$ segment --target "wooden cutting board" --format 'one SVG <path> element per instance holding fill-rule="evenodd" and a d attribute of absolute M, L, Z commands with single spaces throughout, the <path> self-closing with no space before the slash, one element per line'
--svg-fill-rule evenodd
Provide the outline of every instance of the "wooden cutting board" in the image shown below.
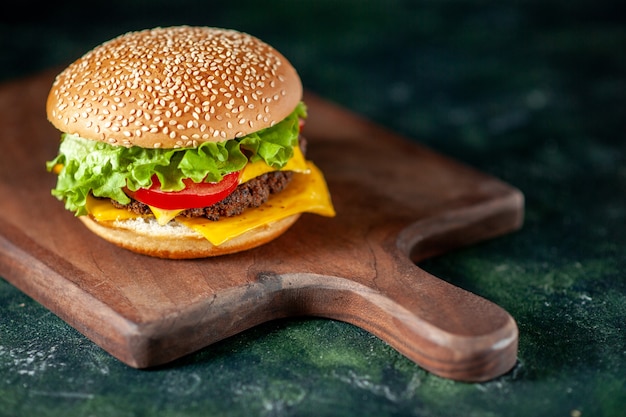
<path fill-rule="evenodd" d="M 133 367 L 144 368 L 166 363 L 268 320 L 290 316 L 317 316 L 346 321 L 369 331 L 433 374 L 458 380 L 485 381 L 507 372 L 516 363 L 518 332 L 514 319 L 499 306 L 426 273 L 414 263 L 443 252 L 519 229 L 523 218 L 523 195 L 513 187 L 416 144 L 313 95 L 306 95 L 310 116 L 304 132 L 309 142 L 308 155 L 325 173 L 338 216 L 331 219 L 306 213 L 285 235 L 265 246 L 235 255 L 199 260 L 160 260 L 121 250 L 93 235 L 50 194 L 56 178 L 45 171 L 45 162 L 56 155 L 60 133 L 45 120 L 45 100 L 55 73 L 48 73 L 0 86 L 0 124 L 2 128 L 0 162 L 0 275 L 69 323 L 116 358 Z"/>

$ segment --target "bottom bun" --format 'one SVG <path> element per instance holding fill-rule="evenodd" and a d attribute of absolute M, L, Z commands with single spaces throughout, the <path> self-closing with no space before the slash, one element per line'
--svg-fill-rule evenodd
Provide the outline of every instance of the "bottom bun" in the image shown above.
<path fill-rule="evenodd" d="M 254 248 L 269 242 L 281 235 L 293 224 L 299 219 L 300 213 L 288 217 L 254 229 L 216 246 L 211 243 L 200 234 L 193 230 L 181 224 L 174 221 L 164 226 L 159 225 L 154 219 L 138 219 L 119 221 L 105 224 L 97 222 L 87 216 L 78 217 L 93 233 L 116 245 L 134 252 L 155 257 L 173 259 L 188 259 L 209 257 L 230 254 Z"/>

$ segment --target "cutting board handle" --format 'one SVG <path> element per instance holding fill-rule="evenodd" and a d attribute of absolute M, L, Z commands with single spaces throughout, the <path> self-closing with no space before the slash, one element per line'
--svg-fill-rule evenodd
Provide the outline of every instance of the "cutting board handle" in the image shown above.
<path fill-rule="evenodd" d="M 400 256 L 394 259 L 387 258 L 386 268 L 367 286 L 344 278 L 307 274 L 289 274 L 261 279 L 266 287 L 274 278 L 280 280 L 281 303 L 285 316 L 300 315 L 322 316 L 351 323 L 372 333 L 424 368 L 439 376 L 456 380 L 473 382 L 490 380 L 509 371 L 516 363 L 518 331 L 515 321 L 506 311 L 494 303 L 433 276 Z"/>
<path fill-rule="evenodd" d="M 448 283 L 419 268 L 400 253 L 388 258 L 389 262 L 386 267 L 380 267 L 385 260 L 377 258 L 378 271 L 384 270 L 367 291 L 361 291 L 358 296 L 364 304 L 359 310 L 365 314 L 352 322 L 377 335 L 424 368 L 439 376 L 464 381 L 487 381 L 508 372 L 515 365 L 517 357 L 518 331 L 515 320 L 502 308 L 486 299 Z"/>
<path fill-rule="evenodd" d="M 288 314 L 320 315 L 351 323 L 373 333 L 415 362 L 438 376 L 465 381 L 486 381 L 502 375 L 513 368 L 517 360 L 518 330 L 515 320 L 500 306 L 466 290 L 462 289 L 432 275 L 420 268 L 416 262 L 450 250 L 454 246 L 469 245 L 488 236 L 501 234 L 503 228 L 521 224 L 522 218 L 520 208 L 523 204 L 523 196 L 519 193 L 511 193 L 496 204 L 486 204 L 475 210 L 465 210 L 461 215 L 452 211 L 448 215 L 431 222 L 428 218 L 407 226 L 372 228 L 365 239 L 367 248 L 363 253 L 371 266 L 370 277 L 342 277 L 306 274 L 292 274 L 289 285 L 281 288 L 297 288 L 300 296 L 303 290 L 309 294 L 294 301 L 295 309 Z"/>

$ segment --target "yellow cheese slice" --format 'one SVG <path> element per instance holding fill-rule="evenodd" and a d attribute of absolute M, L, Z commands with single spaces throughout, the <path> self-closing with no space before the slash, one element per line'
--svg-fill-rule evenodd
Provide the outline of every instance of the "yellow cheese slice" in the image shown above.
<path fill-rule="evenodd" d="M 271 195 L 268 201 L 262 206 L 246 210 L 241 215 L 225 218 L 218 221 L 213 221 L 203 218 L 191 218 L 181 217 L 176 220 L 199 233 L 216 246 L 245 232 L 272 222 L 285 218 L 294 214 L 307 212 L 329 217 L 333 217 L 335 212 L 325 180 L 320 170 L 311 161 L 306 161 L 307 173 L 296 173 L 288 186 L 280 193 Z M 115 208 L 107 199 L 97 199 L 90 196 L 87 201 L 87 209 L 94 220 L 101 222 L 112 222 L 118 220 L 134 219 L 140 216 L 124 209 Z"/>
<path fill-rule="evenodd" d="M 96 198 L 91 195 L 88 195 L 86 201 L 86 209 L 94 220 L 101 223 L 119 221 L 133 219 L 143 217 L 125 209 L 120 209 L 113 206 L 109 199 L 100 199 Z"/>
<path fill-rule="evenodd" d="M 180 213 L 185 209 L 177 209 L 171 210 L 156 208 L 158 207 L 148 206 L 152 212 L 156 219 L 159 225 L 163 226 L 173 219 Z"/>
<path fill-rule="evenodd" d="M 222 219 L 216 222 L 201 218 L 192 218 L 180 217 L 177 221 L 198 232 L 213 244 L 217 246 L 245 232 L 275 221 L 281 220 L 294 214 L 307 212 L 329 217 L 334 217 L 335 211 L 323 175 L 313 163 L 308 162 L 310 174 L 296 174 L 286 189 L 277 194 L 272 194 L 267 202 L 259 207 L 246 210 L 240 215 Z"/>
<path fill-rule="evenodd" d="M 239 181 L 240 185 L 265 173 L 277 170 L 261 160 L 260 161 L 249 163 L 245 166 Z M 290 160 L 279 170 L 284 171 L 292 171 L 300 173 L 308 173 L 309 168 L 306 160 L 299 147 L 293 147 L 294 154 Z M 184 209 L 172 210 L 166 210 L 151 206 L 149 206 L 158 223 L 163 226 L 176 217 Z"/>
<path fill-rule="evenodd" d="M 276 170 L 276 169 L 266 164 L 264 161 L 261 160 L 256 162 L 247 164 L 242 173 L 240 180 L 240 184 L 247 182 L 251 179 L 266 173 Z M 292 171 L 302 173 L 307 173 L 309 168 L 308 167 L 307 162 L 299 147 L 297 146 L 293 148 L 294 154 L 285 165 L 279 170 L 284 171 Z"/>

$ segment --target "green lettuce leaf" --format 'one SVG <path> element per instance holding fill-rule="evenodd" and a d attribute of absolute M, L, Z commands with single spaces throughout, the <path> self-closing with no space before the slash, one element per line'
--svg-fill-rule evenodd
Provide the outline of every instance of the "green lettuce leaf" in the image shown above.
<path fill-rule="evenodd" d="M 134 191 L 152 185 L 152 176 L 156 174 L 161 184 L 161 188 L 166 191 L 177 191 L 184 188 L 183 179 L 190 178 L 195 182 L 219 182 L 226 174 L 241 170 L 249 159 L 253 162 L 262 160 L 274 168 L 282 168 L 293 155 L 293 147 L 298 145 L 299 119 L 306 117 L 306 108 L 304 103 L 299 103 L 295 110 L 285 119 L 273 126 L 241 138 L 218 143 L 210 142 L 204 143 L 196 148 L 162 149 L 149 149 L 138 147 L 129 147 L 113 146 L 66 133 L 62 134 L 58 155 L 46 164 L 49 171 L 59 164 L 62 168 L 58 175 L 56 188 L 52 191 L 52 195 L 65 202 L 65 208 L 79 215 L 87 214 L 85 207 L 87 195 L 111 198 L 122 204 L 130 203 L 130 199 L 123 191 L 124 186 Z"/>

